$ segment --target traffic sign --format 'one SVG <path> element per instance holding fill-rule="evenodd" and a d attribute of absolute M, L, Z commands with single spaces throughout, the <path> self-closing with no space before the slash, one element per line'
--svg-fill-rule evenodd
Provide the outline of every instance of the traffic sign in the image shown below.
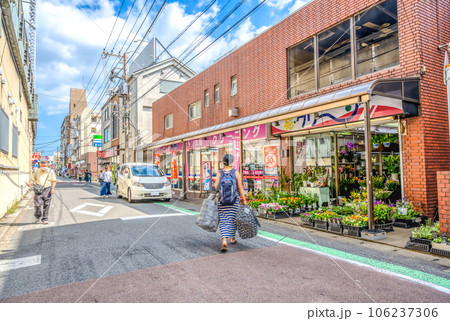
<path fill-rule="evenodd" d="M 32 159 L 36 159 L 39 160 L 43 157 L 42 156 L 41 152 L 33 152 L 32 155 Z"/>
<path fill-rule="evenodd" d="M 102 147 L 102 135 L 94 135 L 93 138 L 93 146 L 96 147 Z"/>

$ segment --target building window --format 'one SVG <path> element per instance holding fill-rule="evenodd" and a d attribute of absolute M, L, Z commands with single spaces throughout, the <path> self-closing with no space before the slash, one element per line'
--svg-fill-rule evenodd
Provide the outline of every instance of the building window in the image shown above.
<path fill-rule="evenodd" d="M 196 119 L 201 117 L 201 101 L 198 101 L 190 105 L 189 106 L 189 120 L 191 120 Z"/>
<path fill-rule="evenodd" d="M 13 125 L 12 130 L 12 156 L 16 158 L 18 157 L 18 143 L 19 145 L 18 136 L 18 129 L 17 127 Z"/>
<path fill-rule="evenodd" d="M 318 54 L 320 58 L 319 63 L 319 87 L 322 88 L 352 79 L 351 43 L 350 28 L 350 20 L 347 20 L 323 32 L 318 35 Z"/>
<path fill-rule="evenodd" d="M 356 53 L 357 69 L 357 75 L 360 76 L 378 71 L 382 69 L 391 67 L 399 64 L 399 51 L 398 30 L 397 7 L 397 0 L 388 0 L 372 8 L 355 16 Z"/>
<path fill-rule="evenodd" d="M 220 99 L 220 95 L 219 86 L 217 83 L 214 87 L 214 103 L 218 103 Z"/>
<path fill-rule="evenodd" d="M 0 151 L 7 153 L 9 152 L 9 118 L 7 114 L 0 107 Z"/>
<path fill-rule="evenodd" d="M 231 96 L 235 96 L 237 93 L 237 76 L 235 75 L 231 77 Z"/>
<path fill-rule="evenodd" d="M 94 127 L 91 128 L 91 133 L 96 133 L 96 128 Z"/>
<path fill-rule="evenodd" d="M 288 50 L 289 64 L 289 95 L 291 99 L 302 94 L 316 90 L 316 83 L 314 63 L 315 49 L 314 38 L 311 38 L 303 42 Z"/>
<path fill-rule="evenodd" d="M 96 121 L 96 117 L 91 117 L 91 123 L 97 122 Z"/>
<path fill-rule="evenodd" d="M 112 138 L 115 139 L 118 137 L 118 117 L 117 115 L 118 111 L 118 107 L 116 104 L 113 106 L 112 123 L 112 127 L 113 125 L 112 132 Z"/>
<path fill-rule="evenodd" d="M 209 107 L 209 91 L 207 88 L 204 92 L 204 103 L 205 107 Z"/>
<path fill-rule="evenodd" d="M 106 143 L 110 141 L 110 127 L 106 127 L 108 128 L 105 128 L 104 133 L 104 143 Z"/>
<path fill-rule="evenodd" d="M 73 108 L 77 107 L 76 106 L 75 102 L 73 105 Z"/>
<path fill-rule="evenodd" d="M 164 119 L 165 119 L 165 129 L 168 129 L 173 127 L 173 112 L 172 114 L 166 115 Z"/>

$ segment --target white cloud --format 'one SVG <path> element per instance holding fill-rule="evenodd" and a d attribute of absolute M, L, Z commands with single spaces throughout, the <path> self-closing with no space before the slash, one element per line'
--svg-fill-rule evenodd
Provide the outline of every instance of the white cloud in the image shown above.
<path fill-rule="evenodd" d="M 311 1 L 312 0 L 295 0 L 294 4 L 289 8 L 289 13 L 292 13 L 297 10 L 301 7 L 305 5 L 307 3 Z"/>
<path fill-rule="evenodd" d="M 271 0 L 267 2 L 267 5 L 271 7 L 275 7 L 275 8 L 280 10 L 284 8 L 293 1 L 291 0 Z"/>
<path fill-rule="evenodd" d="M 43 107 L 45 114 L 50 116 L 63 114 L 67 114 L 69 110 L 68 105 L 69 107 L 69 103 L 68 102 L 66 103 L 51 105 L 47 105 Z M 53 124 L 58 126 L 61 124 Z"/>

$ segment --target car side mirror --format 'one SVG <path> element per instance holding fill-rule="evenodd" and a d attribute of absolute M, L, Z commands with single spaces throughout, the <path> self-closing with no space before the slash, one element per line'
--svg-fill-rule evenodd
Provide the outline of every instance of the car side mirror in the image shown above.
<path fill-rule="evenodd" d="M 125 173 L 125 176 L 128 180 L 130 177 L 131 176 L 127 173 Z"/>

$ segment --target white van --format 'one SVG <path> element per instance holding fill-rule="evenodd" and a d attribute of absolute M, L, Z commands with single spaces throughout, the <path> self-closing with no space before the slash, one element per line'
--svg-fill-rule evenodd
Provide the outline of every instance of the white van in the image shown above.
<path fill-rule="evenodd" d="M 119 198 L 126 197 L 129 203 L 135 200 L 152 199 L 161 199 L 168 202 L 172 196 L 171 182 L 166 177 L 164 173 L 157 165 L 146 163 L 126 163 L 121 166 L 119 172 L 117 193 Z"/>

